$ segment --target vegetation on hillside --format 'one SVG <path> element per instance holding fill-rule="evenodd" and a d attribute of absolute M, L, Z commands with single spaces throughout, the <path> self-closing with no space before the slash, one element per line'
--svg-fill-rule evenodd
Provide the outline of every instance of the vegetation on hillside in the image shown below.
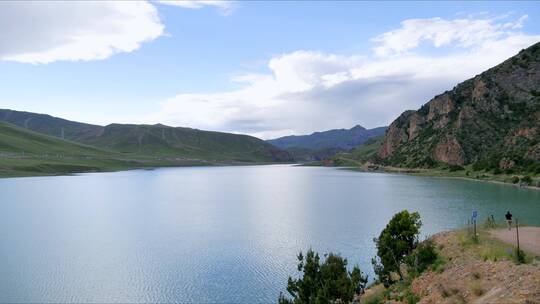
<path fill-rule="evenodd" d="M 302 272 L 302 277 L 296 279 L 288 278 L 287 290 L 292 299 L 288 298 L 281 294 L 278 300 L 279 304 L 291 304 L 332 303 L 339 299 L 342 303 L 347 303 L 352 301 L 355 295 L 362 294 L 367 282 L 367 276 L 363 275 L 359 267 L 355 266 L 350 273 L 347 268 L 347 260 L 338 255 L 331 253 L 325 256 L 325 260 L 321 264 L 319 254 L 309 249 L 305 257 L 301 252 L 298 256 L 298 271 Z"/>
<path fill-rule="evenodd" d="M 406 111 L 390 125 L 382 147 L 374 161 L 387 166 L 415 168 L 435 168 L 444 165 L 472 166 L 473 171 L 486 171 L 496 173 L 507 173 L 540 174 L 540 93 L 540 42 L 491 69 L 458 85 L 452 90 L 435 97 L 417 111 Z"/>
<path fill-rule="evenodd" d="M 293 136 L 287 136 L 267 141 L 280 148 L 285 150 L 291 154 L 295 161 L 299 162 L 314 161 L 320 161 L 332 157 L 338 153 L 348 151 L 355 148 L 374 137 L 382 136 L 386 130 L 386 127 L 381 127 L 370 129 L 366 129 L 359 125 L 349 129 L 339 129 L 313 133 L 309 135 Z"/>
<path fill-rule="evenodd" d="M 131 125 L 113 124 L 104 127 L 76 122 L 41 114 L 0 109 L 0 176 L 19 176 L 61 174 L 78 172 L 109 171 L 143 167 L 197 165 L 291 162 L 292 158 L 289 154 L 257 138 L 251 136 L 184 128 L 177 128 L 161 125 Z"/>
<path fill-rule="evenodd" d="M 348 152 L 338 153 L 329 159 L 332 164 L 338 166 L 360 166 L 373 159 L 376 155 L 384 139 L 384 136 L 377 136 L 367 140 L 356 148 Z"/>
<path fill-rule="evenodd" d="M 22 176 L 67 174 L 81 172 L 89 172 L 110 171 L 149 167 L 199 165 L 219 164 L 219 162 L 213 162 L 197 159 L 162 157 L 137 154 L 127 154 L 77 143 L 23 129 L 10 124 L 0 122 L 0 176 Z"/>
<path fill-rule="evenodd" d="M 300 277 L 296 280 L 289 277 L 287 290 L 292 299 L 280 295 L 278 302 L 282 304 L 292 303 L 299 304 L 349 303 L 353 300 L 357 301 L 364 292 L 367 281 L 367 276 L 363 275 L 358 267 L 354 267 L 350 273 L 347 269 L 347 260 L 332 253 L 328 254 L 325 260 L 321 265 L 319 255 L 310 249 L 305 258 L 301 252 L 298 256 Z M 421 224 L 419 213 L 410 213 L 405 210 L 395 214 L 378 238 L 374 240 L 377 248 L 377 257 L 373 259 L 374 269 L 378 277 L 378 281 L 389 287 L 394 284 L 402 284 L 406 277 L 403 272 L 403 267 L 406 267 L 406 274 L 417 276 L 427 269 L 438 260 L 438 255 L 432 241 L 418 242 Z M 409 291 L 409 296 L 414 297 Z"/>

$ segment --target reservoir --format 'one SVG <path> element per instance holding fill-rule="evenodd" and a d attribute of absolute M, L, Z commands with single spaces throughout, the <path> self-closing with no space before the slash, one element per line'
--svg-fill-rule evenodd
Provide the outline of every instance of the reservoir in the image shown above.
<path fill-rule="evenodd" d="M 106 173 L 95 173 L 66 176 L 0 179 L 0 302 L 115 302 L 260 303 L 276 302 L 280 291 L 284 292 L 288 276 L 296 274 L 296 254 L 311 248 L 322 253 L 331 251 L 339 253 L 373 278 L 371 259 L 375 254 L 373 238 L 377 237 L 393 214 L 404 209 L 419 212 L 423 221 L 422 238 L 435 233 L 465 225 L 473 210 L 477 210 L 480 223 L 491 213 L 500 222 L 508 209 L 522 222 L 540 226 L 540 192 L 506 185 L 446 178 L 419 177 L 406 175 L 356 172 L 331 168 L 273 165 L 267 166 L 167 168 Z"/>

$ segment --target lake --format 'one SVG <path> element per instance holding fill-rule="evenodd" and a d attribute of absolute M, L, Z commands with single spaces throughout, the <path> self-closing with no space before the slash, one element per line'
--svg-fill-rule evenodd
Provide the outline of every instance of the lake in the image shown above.
<path fill-rule="evenodd" d="M 373 277 L 371 259 L 375 254 L 373 239 L 379 234 L 393 214 L 404 209 L 420 212 L 423 223 L 423 236 L 464 225 L 473 210 L 478 210 L 481 221 L 490 213 L 500 220 L 508 209 L 523 222 L 540 225 L 540 191 L 521 189 L 506 185 L 451 179 L 376 173 L 362 173 L 331 168 L 274 165 L 269 166 L 169 168 L 67 176 L 0 179 L 0 302 L 223 302 L 232 303 L 275 302 L 280 291 L 284 291 L 288 275 L 296 275 L 296 254 L 309 248 L 322 252 L 334 251 L 340 253 Z"/>

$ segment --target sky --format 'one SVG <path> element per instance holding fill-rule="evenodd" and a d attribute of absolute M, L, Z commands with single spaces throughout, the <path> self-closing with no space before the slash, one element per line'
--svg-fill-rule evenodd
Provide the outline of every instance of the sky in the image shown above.
<path fill-rule="evenodd" d="M 43 113 L 72 120 L 103 125 L 114 123 L 161 123 L 169 125 L 254 135 L 265 139 L 337 128 L 349 128 L 359 124 L 368 128 L 387 125 L 405 110 L 418 108 L 435 96 L 501 62 L 540 40 L 540 2 L 449 2 L 410 2 L 238 1 L 185 1 L 92 2 L 88 1 L 57 2 L 0 1 L 0 108 Z"/>

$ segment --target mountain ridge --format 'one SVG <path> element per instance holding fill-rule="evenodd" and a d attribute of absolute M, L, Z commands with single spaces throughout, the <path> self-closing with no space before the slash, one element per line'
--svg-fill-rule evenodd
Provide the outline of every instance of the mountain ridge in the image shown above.
<path fill-rule="evenodd" d="M 172 127 L 159 124 L 152 125 L 140 124 L 121 124 L 113 123 L 106 126 L 93 125 L 64 119 L 44 114 L 3 109 L 0 109 L 0 120 L 38 133 L 79 143 L 106 149 L 112 151 L 137 155 L 161 157 L 180 157 L 222 162 L 226 161 L 241 162 L 292 162 L 291 156 L 287 153 L 262 140 L 252 136 L 179 127 Z"/>
<path fill-rule="evenodd" d="M 458 166 L 474 165 L 475 169 L 502 170 L 536 170 L 540 157 L 540 43 L 537 43 L 496 66 L 457 85 L 452 89 L 436 96 L 417 110 L 409 110 L 404 112 L 390 124 L 375 161 L 386 165 L 402 167 L 432 167 L 442 164 Z"/>
<path fill-rule="evenodd" d="M 349 129 L 333 129 L 325 131 L 320 131 L 305 135 L 291 135 L 269 140 L 266 141 L 282 149 L 297 148 L 302 148 L 316 150 L 337 148 L 345 150 L 355 148 L 369 138 L 384 134 L 387 127 L 380 127 L 369 129 L 367 129 L 360 125 L 357 125 Z"/>

